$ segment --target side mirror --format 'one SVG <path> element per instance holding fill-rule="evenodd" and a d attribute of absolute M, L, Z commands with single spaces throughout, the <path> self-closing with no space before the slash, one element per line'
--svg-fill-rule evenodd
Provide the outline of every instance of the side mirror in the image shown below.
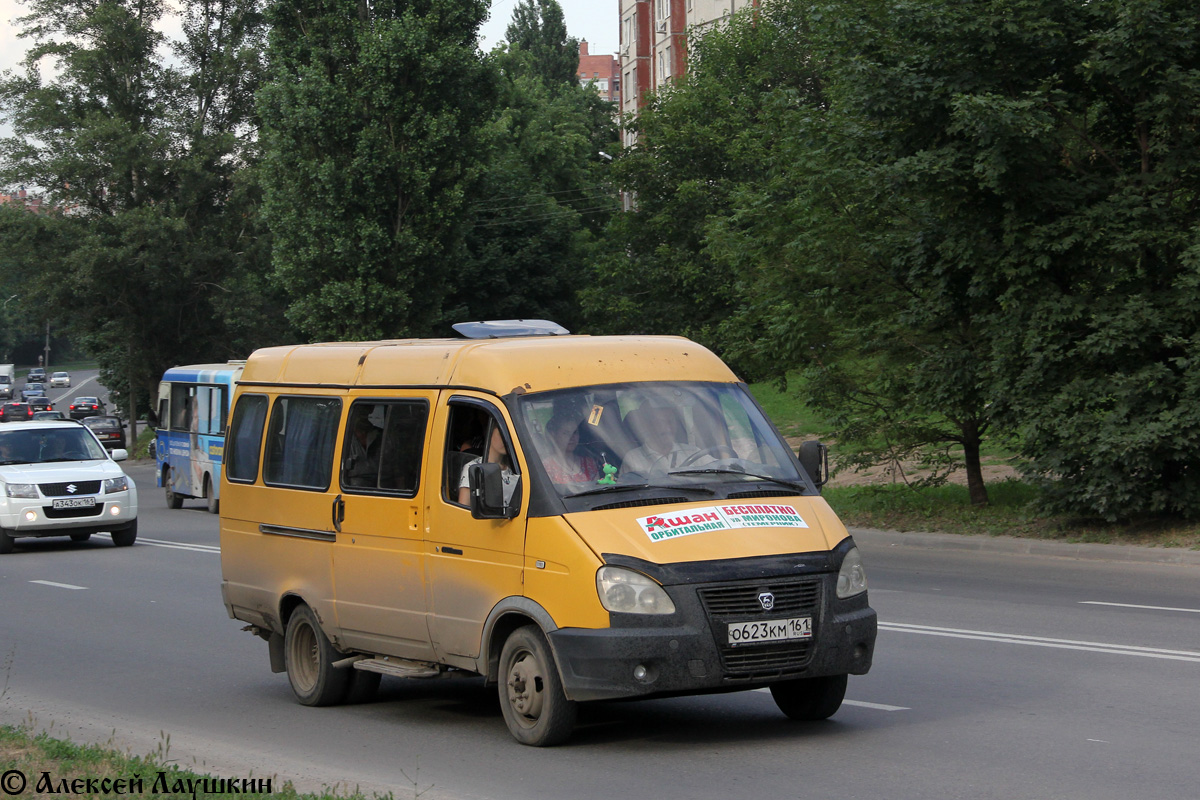
<path fill-rule="evenodd" d="M 797 452 L 801 465 L 818 490 L 828 482 L 828 448 L 819 441 L 807 441 L 802 443 Z"/>
<path fill-rule="evenodd" d="M 468 470 L 468 481 L 471 513 L 474 519 L 510 519 L 516 516 L 517 510 L 515 505 L 507 506 L 504 501 L 504 483 L 500 464 L 492 463 L 471 464 Z M 514 497 L 519 496 L 519 476 L 513 492 Z"/>
<path fill-rule="evenodd" d="M 111 459 L 118 462 L 128 460 L 128 450 L 120 448 L 116 448 L 111 451 Z"/>

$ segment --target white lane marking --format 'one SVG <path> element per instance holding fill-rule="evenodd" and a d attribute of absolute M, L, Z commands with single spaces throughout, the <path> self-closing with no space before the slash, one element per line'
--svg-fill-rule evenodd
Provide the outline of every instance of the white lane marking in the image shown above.
<path fill-rule="evenodd" d="M 169 549 L 183 550 L 216 554 L 220 553 L 220 546 L 201 544 L 176 542 L 138 537 L 137 544 L 142 544 Z M 101 534 L 100 535 L 105 536 L 108 534 Z"/>
<path fill-rule="evenodd" d="M 873 703 L 863 701 L 843 700 L 843 705 L 847 705 L 881 711 L 891 712 L 911 710 L 911 708 Z"/>
<path fill-rule="evenodd" d="M 44 580 L 31 580 L 30 583 L 72 590 L 86 590 L 88 587 L 74 585 L 50 581 Z"/>
<path fill-rule="evenodd" d="M 1083 651 L 1193 662 L 1200 663 L 1200 652 L 1160 649 L 1108 643 L 1057 639 L 991 632 L 881 622 L 878 626 L 881 630 L 965 639 Z"/>
<path fill-rule="evenodd" d="M 1194 608 L 1180 608 L 1118 603 L 1098 601 L 1080 601 L 1079 604 L 1126 608 L 1175 612 L 1200 613 L 1200 609 Z"/>
<path fill-rule="evenodd" d="M 866 701 L 843 700 L 842 705 L 852 706 L 875 710 L 890 712 L 911 710 L 911 708 L 866 702 Z M 752 691 L 764 693 L 770 693 L 770 688 L 761 688 Z"/>

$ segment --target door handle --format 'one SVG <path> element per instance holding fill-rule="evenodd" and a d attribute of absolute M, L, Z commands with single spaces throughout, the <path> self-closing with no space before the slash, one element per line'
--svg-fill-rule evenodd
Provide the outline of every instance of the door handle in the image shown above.
<path fill-rule="evenodd" d="M 333 499 L 332 514 L 332 520 L 335 530 L 340 533 L 341 531 L 341 524 L 345 517 L 345 503 L 340 494 Z"/>

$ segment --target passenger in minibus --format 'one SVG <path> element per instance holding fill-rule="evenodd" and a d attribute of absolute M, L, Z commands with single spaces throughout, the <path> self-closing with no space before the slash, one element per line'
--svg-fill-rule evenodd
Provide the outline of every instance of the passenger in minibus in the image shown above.
<path fill-rule="evenodd" d="M 552 448 L 543 461 L 547 473 L 551 480 L 557 484 L 593 482 L 599 478 L 601 470 L 599 463 L 590 455 L 582 455 L 578 452 L 579 438 L 579 428 L 582 423 L 569 413 L 559 412 L 552 417 L 546 427 L 546 433 Z"/>

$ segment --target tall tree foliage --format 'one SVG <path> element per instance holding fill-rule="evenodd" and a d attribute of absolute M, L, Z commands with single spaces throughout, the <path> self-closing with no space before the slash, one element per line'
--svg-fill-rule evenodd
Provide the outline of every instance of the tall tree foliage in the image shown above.
<path fill-rule="evenodd" d="M 568 36 L 562 9 L 557 0 L 519 0 L 514 9 L 512 19 L 506 31 L 506 37 L 510 50 L 520 50 L 529 55 L 529 67 L 550 85 L 565 84 L 576 85 L 579 60 L 579 40 Z"/>
<path fill-rule="evenodd" d="M 39 237 L 58 236 L 65 245 L 46 250 L 55 258 L 30 274 L 22 295 L 46 308 L 98 357 L 107 385 L 127 406 L 135 398 L 149 399 L 164 368 L 177 363 L 245 355 L 243 348 L 269 335 L 271 325 L 242 326 L 243 337 L 227 325 L 233 307 L 221 303 L 238 281 L 251 292 L 243 298 L 253 306 L 262 291 L 242 277 L 257 270 L 253 191 L 239 170 L 253 161 L 253 137 L 247 112 L 257 82 L 261 29 L 253 0 L 202 3 L 189 9 L 177 67 L 166 67 L 160 54 L 165 41 L 155 27 L 165 11 L 159 0 L 31 0 L 22 35 L 34 40 L 21 75 L 6 75 L 0 83 L 0 97 L 15 134 L 0 143 L 0 181 L 28 183 L 44 191 L 50 205 L 66 213 L 61 219 L 17 220 L 7 233 L 21 237 L 21 227 L 37 228 Z M 43 58 L 54 64 L 52 78 L 42 76 Z"/>
<path fill-rule="evenodd" d="M 273 236 L 275 277 L 290 295 L 288 317 L 308 336 L 319 339 L 396 337 L 430 332 L 440 320 L 453 266 L 462 255 L 465 204 L 480 167 L 480 131 L 493 110 L 495 81 L 476 44 L 477 29 L 487 13 L 484 0 L 280 0 L 271 6 L 270 82 L 260 94 L 265 154 L 265 210 Z"/>
<path fill-rule="evenodd" d="M 616 150 L 615 108 L 592 89 L 547 76 L 531 53 L 516 47 L 499 47 L 489 55 L 499 74 L 499 104 L 486 130 L 486 166 L 471 206 L 472 222 L 467 239 L 467 254 L 455 272 L 454 288 L 446 312 L 447 322 L 483 318 L 549 317 L 575 331 L 581 324 L 578 293 L 585 287 L 583 265 L 599 245 L 598 236 L 619 204 L 608 180 L 608 164 L 600 154 Z M 514 26 L 520 21 L 520 9 L 514 13 Z"/>

